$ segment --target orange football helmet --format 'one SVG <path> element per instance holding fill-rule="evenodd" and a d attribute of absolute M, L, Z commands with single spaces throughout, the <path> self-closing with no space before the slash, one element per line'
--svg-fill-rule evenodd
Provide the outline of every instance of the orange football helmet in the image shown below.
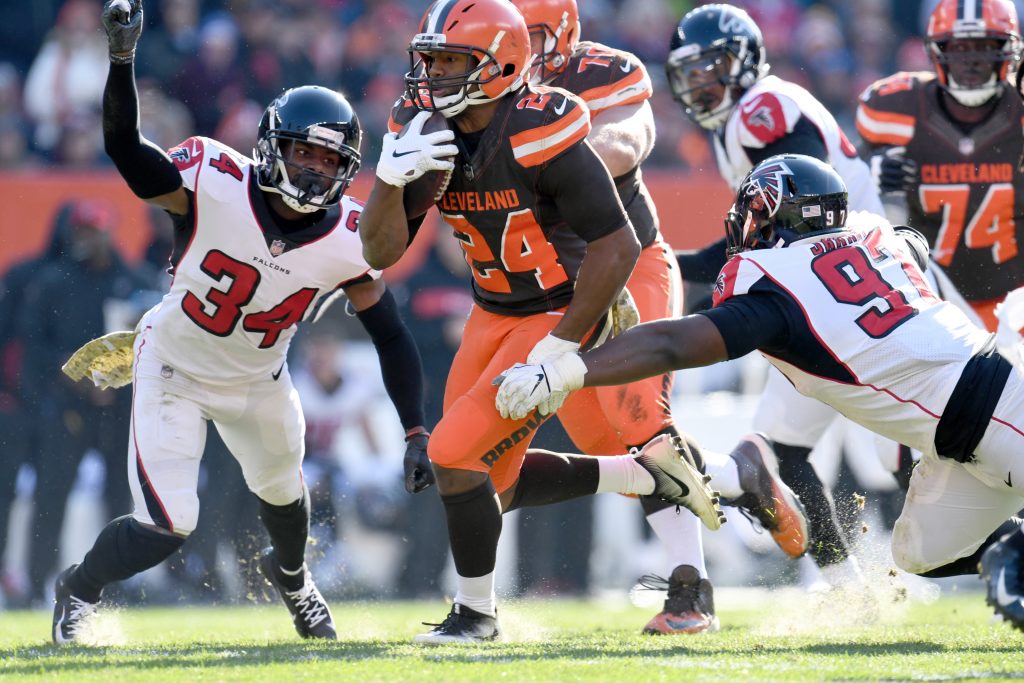
<path fill-rule="evenodd" d="M 543 84 L 564 70 L 572 53 L 580 39 L 580 29 L 579 12 L 576 0 L 511 0 L 525 17 L 531 36 L 539 33 L 542 37 L 542 52 L 533 54 L 535 60 L 530 80 Z"/>
<path fill-rule="evenodd" d="M 927 28 L 926 46 L 942 87 L 959 102 L 966 106 L 980 106 L 997 94 L 1005 81 L 1010 70 L 1021 58 L 1021 40 L 1017 12 L 1012 0 L 941 0 L 930 16 Z M 982 63 L 991 63 L 991 72 L 982 83 L 959 82 L 950 69 L 968 69 Z"/>
<path fill-rule="evenodd" d="M 493 101 L 519 88 L 525 82 L 532 62 L 529 33 L 523 16 L 509 0 L 435 0 L 427 10 L 409 47 L 411 68 L 405 77 L 407 92 L 411 100 L 421 109 L 440 112 L 450 118 L 462 112 L 469 106 Z M 463 72 L 435 77 L 429 75 L 434 53 L 466 54 L 470 58 L 468 68 Z"/>

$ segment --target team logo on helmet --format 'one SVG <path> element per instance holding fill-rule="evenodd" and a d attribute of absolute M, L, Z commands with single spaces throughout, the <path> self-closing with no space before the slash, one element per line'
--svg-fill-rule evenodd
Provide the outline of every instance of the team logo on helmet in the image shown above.
<path fill-rule="evenodd" d="M 750 198 L 749 207 L 755 210 L 764 211 L 770 217 L 774 216 L 778 210 L 783 198 L 783 177 L 794 175 L 787 164 L 780 161 L 760 168 L 754 174 L 749 177 L 743 187 L 743 193 Z"/>

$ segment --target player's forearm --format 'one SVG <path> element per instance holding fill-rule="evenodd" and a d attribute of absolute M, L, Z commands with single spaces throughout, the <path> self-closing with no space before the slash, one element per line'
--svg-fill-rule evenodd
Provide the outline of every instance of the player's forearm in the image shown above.
<path fill-rule="evenodd" d="M 370 266 L 376 269 L 382 269 L 393 265 L 406 251 L 409 241 L 408 223 L 403 204 L 403 188 L 396 187 L 377 179 L 359 220 L 359 232 L 363 247 L 363 257 Z"/>
<path fill-rule="evenodd" d="M 103 95 L 102 122 L 105 150 L 132 191 L 139 197 L 146 200 L 172 193 L 182 187 L 181 176 L 171 160 L 165 153 L 142 136 L 139 129 L 139 106 L 132 63 L 124 64 L 111 64 Z"/>
<path fill-rule="evenodd" d="M 577 277 L 574 296 L 562 320 L 552 331 L 553 336 L 570 341 L 580 341 L 607 311 L 630 276 L 640 252 L 640 247 L 632 227 L 628 225 L 606 236 L 589 243 Z"/>

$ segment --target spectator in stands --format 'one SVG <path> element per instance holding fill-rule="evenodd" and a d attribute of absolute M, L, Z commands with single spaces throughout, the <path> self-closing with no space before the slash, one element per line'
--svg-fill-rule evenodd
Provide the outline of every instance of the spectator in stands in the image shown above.
<path fill-rule="evenodd" d="M 199 38 L 200 0 L 163 0 L 156 4 L 159 11 L 159 22 L 153 22 L 157 25 L 146 27 L 146 39 L 139 44 L 136 62 L 139 77 L 147 77 L 164 84 L 173 82 L 183 69 L 185 64 L 197 51 Z M 141 120 L 146 121 L 149 117 L 143 114 Z"/>
<path fill-rule="evenodd" d="M 226 13 L 219 13 L 206 20 L 201 29 L 198 53 L 187 62 L 174 83 L 171 94 L 188 106 L 193 115 L 198 135 L 212 135 L 223 112 L 244 97 L 245 84 L 249 77 L 241 68 L 238 58 L 239 44 L 239 33 L 233 17 Z"/>

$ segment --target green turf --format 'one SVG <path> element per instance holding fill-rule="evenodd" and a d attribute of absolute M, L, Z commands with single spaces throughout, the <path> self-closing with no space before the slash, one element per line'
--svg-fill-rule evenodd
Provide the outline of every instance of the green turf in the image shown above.
<path fill-rule="evenodd" d="M 505 642 L 469 647 L 420 648 L 409 644 L 422 620 L 439 621 L 448 608 L 440 603 L 340 603 L 333 606 L 340 641 L 329 644 L 299 641 L 282 606 L 215 608 L 136 608 L 109 611 L 94 626 L 92 637 L 104 645 L 57 648 L 49 644 L 49 615 L 41 612 L 0 612 L 0 678 L 21 680 L 126 681 L 288 680 L 429 681 L 712 681 L 722 683 L 757 681 L 998 680 L 1024 679 L 1024 636 L 1001 623 L 992 623 L 980 593 L 946 595 L 932 604 L 896 603 L 869 610 L 877 617 L 872 625 L 864 625 L 864 614 L 851 598 L 815 601 L 793 590 L 770 594 L 720 591 L 721 632 L 708 636 L 642 637 L 638 631 L 653 611 L 624 602 L 536 601 L 506 602 L 500 609 Z"/>

